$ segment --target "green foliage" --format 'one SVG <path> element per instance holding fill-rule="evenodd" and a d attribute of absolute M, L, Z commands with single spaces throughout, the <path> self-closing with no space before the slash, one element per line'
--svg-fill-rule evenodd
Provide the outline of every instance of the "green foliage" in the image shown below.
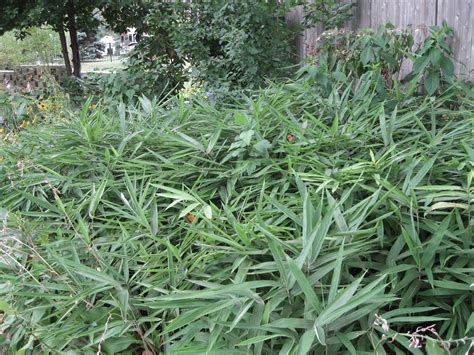
<path fill-rule="evenodd" d="M 28 94 L 24 94 L 10 91 L 8 92 L 0 90 L 0 141 L 5 144 L 16 141 L 17 132 L 49 121 L 52 119 L 58 119 L 64 115 L 63 111 L 69 109 L 69 100 L 59 88 L 57 84 L 51 83 L 34 97 Z"/>
<path fill-rule="evenodd" d="M 424 85 L 426 91 L 430 96 L 440 89 L 450 87 L 454 79 L 453 53 L 448 44 L 448 38 L 453 35 L 453 30 L 445 22 L 442 27 L 434 26 L 430 29 L 430 34 L 415 50 L 413 35 L 411 29 L 403 30 L 394 29 L 391 24 L 379 27 L 376 31 L 368 29 L 358 32 L 342 30 L 327 31 L 323 33 L 311 54 L 309 61 L 316 61 L 320 65 L 305 67 L 299 72 L 318 80 L 322 79 L 322 85 L 333 82 L 326 79 L 331 76 L 343 81 L 348 77 L 354 79 L 360 78 L 366 73 L 378 69 L 383 76 L 380 82 L 379 91 L 386 89 L 398 91 L 398 97 L 402 90 L 406 90 L 411 96 L 420 85 Z M 414 63 L 410 73 L 402 73 L 403 65 L 410 61 Z M 308 67 L 313 72 L 308 72 Z"/>
<path fill-rule="evenodd" d="M 0 36 L 0 69 L 12 68 L 15 65 L 24 64 L 51 63 L 57 59 L 61 53 L 61 48 L 57 34 L 49 28 L 31 28 L 28 32 L 29 34 L 21 40 L 15 35 L 15 32 L 8 32 Z"/>
<path fill-rule="evenodd" d="M 263 84 L 265 79 L 282 76 L 288 71 L 287 67 L 291 64 L 291 54 L 289 43 L 291 33 L 286 24 L 284 16 L 287 7 L 275 1 L 261 2 L 250 1 L 232 2 L 217 1 L 213 2 L 183 2 L 157 3 L 147 18 L 147 31 L 150 36 L 142 39 L 132 55 L 129 70 L 137 71 L 141 70 L 164 73 L 156 79 L 172 78 L 175 82 L 173 87 L 180 88 L 189 76 L 199 83 L 218 92 L 224 92 L 235 89 L 256 87 Z"/>
<path fill-rule="evenodd" d="M 352 10 L 355 5 L 352 1 L 324 0 L 315 0 L 304 4 L 304 23 L 306 27 L 313 27 L 320 24 L 324 31 L 329 30 L 342 28 L 346 22 L 350 21 L 353 15 Z"/>
<path fill-rule="evenodd" d="M 182 89 L 185 82 L 188 78 L 186 76 L 186 62 L 184 57 L 178 55 L 176 51 L 176 45 L 171 37 L 171 31 L 177 31 L 178 21 L 174 8 L 180 6 L 179 4 L 167 3 L 157 3 L 154 8 L 154 12 L 149 15 L 153 20 L 148 20 L 148 27 L 149 35 L 141 39 L 132 52 L 129 58 L 127 67 L 123 74 L 124 80 L 128 76 L 133 84 L 140 86 L 136 93 L 140 95 L 140 91 L 144 94 L 150 96 L 158 96 L 164 92 L 165 88 L 170 92 L 177 92 Z"/>
<path fill-rule="evenodd" d="M 430 29 L 430 35 L 416 51 L 413 71 L 410 78 L 418 78 L 420 81 L 424 79 L 424 88 L 429 95 L 432 95 L 441 88 L 443 83 L 449 82 L 454 76 L 453 52 L 448 43 L 449 38 L 454 37 L 454 32 L 444 20 L 441 26 L 432 26 Z"/>
<path fill-rule="evenodd" d="M 128 103 L 137 102 L 141 96 L 145 96 L 151 98 L 156 97 L 161 99 L 178 89 L 175 77 L 163 77 L 163 71 L 158 68 L 155 70 L 151 67 L 146 71 L 140 70 L 136 67 L 124 69 L 115 70 L 109 73 L 88 74 L 86 78 L 82 78 L 70 77 L 65 80 L 64 87 L 66 91 L 70 96 L 75 104 L 82 105 L 84 98 L 90 96 L 94 97 L 94 101 L 101 100 L 105 102 L 116 102 L 118 101 Z M 166 73 L 170 74 L 169 67 Z"/>
<path fill-rule="evenodd" d="M 466 353 L 474 336 L 472 324 L 473 246 L 472 200 L 473 188 L 472 90 L 456 83 L 435 97 L 406 95 L 383 100 L 378 90 L 381 74 L 379 69 L 366 72 L 358 81 L 331 77 L 330 91 L 313 84 L 309 79 L 264 89 L 243 101 L 220 108 L 197 99 L 188 104 L 181 98 L 171 99 L 159 105 L 142 97 L 138 106 L 127 106 L 122 103 L 100 104 L 92 111 L 89 101 L 65 122 L 23 131 L 16 143 L 0 146 L 0 268 L 1 346 L 7 355 L 24 352 L 115 353 L 301 354 L 308 353 L 440 353 L 449 346 L 451 353 Z"/>
<path fill-rule="evenodd" d="M 109 28 L 116 33 L 125 33 L 128 28 L 135 28 L 138 36 L 148 31 L 148 25 L 145 20 L 149 13 L 151 8 L 156 5 L 157 2 L 146 0 L 106 0 L 101 3 L 102 9 L 101 16 L 103 16 Z"/>
<path fill-rule="evenodd" d="M 0 34 L 15 29 L 22 32 L 27 33 L 29 28 L 33 26 L 38 26 L 46 24 L 53 28 L 56 31 L 63 29 L 68 28 L 72 20 L 68 15 L 72 9 L 76 16 L 74 19 L 80 27 L 93 27 L 98 25 L 97 19 L 92 16 L 94 9 L 102 5 L 107 0 L 78 0 L 74 1 L 68 0 L 4 0 L 2 3 L 2 11 L 0 14 Z"/>
<path fill-rule="evenodd" d="M 28 97 L 11 94 L 6 92 L 0 91 L 0 137 L 4 143 L 10 138 L 8 134 L 17 130 L 18 128 L 24 120 L 32 119 L 29 115 L 34 104 L 34 100 Z M 27 112 L 29 108 L 30 112 Z"/>
<path fill-rule="evenodd" d="M 97 30 L 93 30 L 91 31 L 86 29 L 86 31 L 78 33 L 78 41 L 80 49 L 81 60 L 99 59 L 103 57 L 103 52 L 105 52 L 105 45 L 98 39 L 97 34 Z"/>
<path fill-rule="evenodd" d="M 34 26 L 41 26 L 46 25 L 50 27 L 60 35 L 63 51 L 64 61 L 68 74 L 73 74 L 77 77 L 81 77 L 80 53 L 78 39 L 78 32 L 81 28 L 91 31 L 97 28 L 103 18 L 108 19 L 110 27 L 117 28 L 130 27 L 136 23 L 136 19 L 129 10 L 144 2 L 133 0 L 3 0 L 0 15 L 0 35 L 11 30 L 17 30 L 20 38 L 26 36 L 28 29 Z M 72 54 L 72 69 L 70 64 L 65 36 L 65 32 L 69 32 L 71 50 Z M 97 9 L 101 9 L 101 16 L 93 16 Z M 127 15 L 131 15 L 127 22 Z"/>
<path fill-rule="evenodd" d="M 329 70 L 334 71 L 335 67 L 339 66 L 346 75 L 350 75 L 354 77 L 359 77 L 368 71 L 378 68 L 389 78 L 398 75 L 402 64 L 410 55 L 413 44 L 413 36 L 409 30 L 395 30 L 391 24 L 379 27 L 376 31 L 369 29 L 365 29 L 360 32 L 341 30 L 327 31 L 323 33 L 311 54 L 316 57 L 310 58 L 318 60 L 321 55 L 328 62 Z"/>
<path fill-rule="evenodd" d="M 191 17 L 174 35 L 178 52 L 185 53 L 185 57 L 190 60 L 194 70 L 198 71 L 196 77 L 201 81 L 205 81 L 217 86 L 221 82 L 240 87 L 249 87 L 261 85 L 265 78 L 272 78 L 282 74 L 282 69 L 290 64 L 291 53 L 288 42 L 290 34 L 285 21 L 284 12 L 286 8 L 277 2 L 266 2 L 244 1 L 239 3 L 223 2 L 218 6 L 214 5 L 204 5 L 191 8 Z M 186 53 L 188 45 L 191 49 Z"/>

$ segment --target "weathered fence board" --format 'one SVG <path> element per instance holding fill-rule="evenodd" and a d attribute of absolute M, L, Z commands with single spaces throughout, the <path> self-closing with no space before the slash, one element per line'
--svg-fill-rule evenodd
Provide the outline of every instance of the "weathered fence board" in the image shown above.
<path fill-rule="evenodd" d="M 352 21 L 352 29 L 371 27 L 371 4 L 372 4 L 371 0 L 359 0 L 359 4 L 358 5 L 355 9 L 354 17 Z"/>
<path fill-rule="evenodd" d="M 299 25 L 303 18 L 303 6 L 297 6 L 290 10 L 286 15 L 286 21 L 290 28 L 295 27 Z M 304 37 L 306 34 L 306 31 L 294 38 L 293 43 L 296 47 L 296 54 L 298 58 L 303 58 L 307 55 L 304 52 L 305 44 Z"/>
<path fill-rule="evenodd" d="M 358 0 L 355 14 L 356 22 L 359 22 L 358 17 L 369 15 L 369 19 L 366 19 L 356 27 L 371 27 L 375 28 L 380 25 L 390 22 L 397 27 L 404 27 L 411 26 L 414 28 L 421 25 L 430 26 L 436 24 L 437 0 Z"/>
<path fill-rule="evenodd" d="M 456 34 L 452 44 L 457 62 L 456 67 L 458 73 L 470 75 L 470 79 L 474 79 L 474 0 L 354 0 L 356 7 L 354 13 L 354 17 L 348 27 L 354 29 L 368 27 L 375 28 L 390 21 L 396 27 L 403 28 L 410 26 L 414 29 L 436 25 L 440 25 L 444 19 L 454 29 Z M 320 33 L 317 28 L 304 31 L 298 42 L 298 56 L 305 57 L 307 53 L 306 48 L 314 46 L 314 42 Z M 298 23 L 304 16 L 302 7 L 300 5 L 290 16 L 292 23 Z"/>
<path fill-rule="evenodd" d="M 458 71 L 462 73 L 474 69 L 474 62 L 473 33 L 474 29 L 473 25 L 474 17 L 473 1 L 465 0 L 438 0 L 438 23 L 441 24 L 443 20 L 446 20 L 451 27 L 453 27 L 456 33 L 452 45 L 458 61 L 456 64 Z"/>

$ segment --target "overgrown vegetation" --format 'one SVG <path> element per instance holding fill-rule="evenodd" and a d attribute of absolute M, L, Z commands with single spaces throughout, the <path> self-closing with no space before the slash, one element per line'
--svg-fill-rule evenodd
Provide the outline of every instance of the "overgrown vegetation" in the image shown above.
<path fill-rule="evenodd" d="M 257 90 L 268 77 L 278 77 L 283 60 L 270 61 L 273 40 L 286 38 L 274 2 L 244 2 L 238 12 L 232 3 L 140 3 L 130 11 L 130 21 L 142 21 L 141 33 L 148 28 L 153 36 L 142 40 L 127 70 L 102 79 L 70 81 L 72 96 L 53 85 L 36 97 L 11 92 L 0 96 L 0 353 L 13 354 L 159 354 L 370 354 L 469 354 L 474 348 L 474 264 L 473 251 L 474 101 L 472 86 L 455 78 L 448 39 L 452 32 L 446 25 L 432 28 L 428 39 L 413 51 L 413 35 L 387 27 L 361 33 L 333 30 L 325 32 L 309 63 L 300 69 L 295 80 L 270 84 Z M 325 28 L 340 27 L 351 8 L 340 3 L 315 1 L 313 18 L 325 11 L 340 11 Z M 202 91 L 171 96 L 189 79 L 189 69 Z M 413 71 L 404 77 L 401 67 L 404 60 L 414 61 Z M 266 38 L 269 43 L 257 43 L 247 32 Z"/>
<path fill-rule="evenodd" d="M 339 81 L 350 80 L 356 80 L 369 70 L 379 69 L 383 75 L 383 79 L 380 83 L 379 90 L 392 89 L 400 96 L 400 90 L 406 90 L 412 92 L 423 90 L 430 95 L 452 84 L 453 80 L 457 80 L 454 73 L 453 54 L 448 42 L 454 33 L 447 23 L 443 22 L 442 26 L 432 26 L 429 30 L 429 36 L 415 47 L 412 31 L 396 29 L 390 24 L 379 27 L 376 31 L 369 29 L 361 31 L 333 30 L 324 32 L 321 36 L 315 47 L 311 49 L 309 60 L 317 62 L 319 66 L 310 66 L 311 70 L 310 74 L 322 85 L 326 86 L 331 83 L 327 76 L 332 76 Z M 410 68 L 409 63 L 413 63 Z"/>
<path fill-rule="evenodd" d="M 0 69 L 7 69 L 22 64 L 52 63 L 59 58 L 60 62 L 62 60 L 59 56 L 61 52 L 61 46 L 56 34 L 52 30 L 45 28 L 32 28 L 30 31 L 30 36 L 26 36 L 22 41 L 16 37 L 14 32 L 8 32 L 0 36 Z"/>
<path fill-rule="evenodd" d="M 405 95 L 395 105 L 380 99 L 377 87 L 382 74 L 378 70 L 366 72 L 358 82 L 337 82 L 329 93 L 305 80 L 266 89 L 245 101 L 219 109 L 207 102 L 174 99 L 158 104 L 142 98 L 140 107 L 120 105 L 99 106 L 89 114 L 89 104 L 66 122 L 23 132 L 14 143 L 1 146 L 1 202 L 3 209 L 2 253 L 0 270 L 3 343 L 10 353 L 31 349 L 42 351 L 179 353 L 306 353 L 370 351 L 380 353 L 466 352 L 472 344 L 472 260 L 473 92 L 454 84 L 435 97 Z"/>
<path fill-rule="evenodd" d="M 305 26 L 310 27 L 317 25 L 321 26 L 322 31 L 340 29 L 353 17 L 353 10 L 356 4 L 351 0 L 347 1 L 329 0 L 316 0 L 311 2 L 303 2 L 304 6 L 304 22 Z"/>
<path fill-rule="evenodd" d="M 295 73 L 295 68 L 290 41 L 298 29 L 290 30 L 285 20 L 285 13 L 291 3 L 285 4 L 275 1 L 264 2 L 244 1 L 237 3 L 217 1 L 218 2 L 158 2 L 142 4 L 133 9 L 120 9 L 119 13 L 129 11 L 133 14 L 128 20 L 120 18 L 119 24 L 132 23 L 138 26 L 138 43 L 127 59 L 125 69 L 115 71 L 107 75 L 88 76 L 84 79 L 71 78 L 67 82 L 67 89 L 74 96 L 79 98 L 90 95 L 110 97 L 128 102 L 136 102 L 141 95 L 160 98 L 180 92 L 187 85 L 218 99 L 227 99 L 238 96 L 244 91 L 258 88 L 266 85 L 266 80 L 282 80 Z M 109 25 L 113 20 L 112 15 L 120 15 L 107 8 L 106 14 Z"/>
<path fill-rule="evenodd" d="M 195 85 L 202 85 L 206 91 L 212 90 L 215 95 L 224 96 L 239 90 L 259 87 L 268 79 L 284 77 L 289 73 L 288 67 L 292 65 L 292 53 L 289 40 L 293 34 L 287 26 L 284 15 L 288 7 L 277 1 L 258 2 L 252 1 L 241 1 L 237 3 L 218 1 L 214 2 L 164 2 L 156 3 L 145 18 L 143 31 L 147 32 L 149 36 L 142 37 L 138 45 L 131 55 L 127 71 L 132 81 L 142 83 L 144 88 L 158 88 L 157 92 L 161 93 L 165 83 L 169 90 L 179 91 L 186 81 L 193 80 Z M 143 79 L 143 72 L 147 74 L 147 81 Z"/>

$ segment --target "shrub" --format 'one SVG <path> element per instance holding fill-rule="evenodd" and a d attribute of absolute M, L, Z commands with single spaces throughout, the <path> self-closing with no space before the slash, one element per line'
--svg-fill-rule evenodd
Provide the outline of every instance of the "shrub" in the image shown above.
<path fill-rule="evenodd" d="M 329 64 L 333 68 L 340 63 L 345 73 L 350 73 L 358 78 L 365 72 L 374 68 L 374 66 L 381 68 L 385 75 L 390 76 L 399 73 L 403 61 L 407 60 L 412 50 L 413 42 L 413 36 L 409 30 L 401 30 L 395 29 L 389 24 L 384 26 L 380 26 L 376 31 L 369 29 L 363 30 L 360 32 L 344 30 L 335 30 L 323 32 L 315 47 L 309 52 L 313 57 L 309 60 L 316 59 L 321 55 L 327 56 Z"/>
<path fill-rule="evenodd" d="M 49 122 L 52 117 L 59 117 L 61 112 L 67 107 L 67 101 L 65 97 L 57 91 L 58 87 L 56 83 L 56 86 L 50 86 L 41 92 L 37 92 L 37 96 L 11 91 L 0 91 L 0 139 L 5 143 L 13 140 L 16 135 L 19 131 L 43 122 Z"/>
<path fill-rule="evenodd" d="M 291 62 L 291 52 L 289 44 L 291 33 L 286 24 L 284 16 L 287 7 L 276 1 L 259 2 L 251 1 L 242 1 L 238 3 L 217 1 L 219 2 L 192 2 L 158 3 L 147 17 L 148 35 L 143 37 L 132 54 L 129 70 L 134 72 L 142 70 L 149 71 L 163 71 L 165 75 L 156 75 L 155 78 L 172 78 L 176 81 L 169 86 L 179 89 L 187 79 L 191 78 L 217 92 L 245 88 L 259 87 L 266 78 L 273 78 L 285 75 Z"/>
<path fill-rule="evenodd" d="M 448 348 L 464 353 L 472 344 L 472 181 L 472 123 L 474 100 L 457 83 L 436 98 L 407 95 L 394 106 L 380 99 L 377 89 L 381 71 L 366 72 L 360 81 L 336 81 L 327 93 L 306 80 L 268 88 L 241 102 L 220 108 L 198 100 L 187 105 L 183 99 L 172 99 L 160 106 L 143 98 L 139 106 L 99 106 L 89 115 L 87 102 L 81 113 L 67 121 L 21 133 L 16 143 L 0 147 L 0 202 L 3 224 L 0 240 L 0 277 L 1 341 L 7 354 L 30 350 L 38 352 L 123 353 L 338 353 L 342 352 L 439 353 Z"/>
<path fill-rule="evenodd" d="M 346 30 L 333 30 L 324 32 L 310 51 L 309 62 L 317 62 L 318 66 L 310 65 L 311 73 L 306 68 L 300 69 L 300 74 L 323 78 L 323 87 L 328 83 L 326 79 L 328 75 L 334 76 L 341 80 L 361 78 L 365 73 L 376 69 L 380 71 L 383 76 L 379 90 L 383 88 L 399 90 L 403 89 L 410 93 L 424 90 L 428 95 L 432 95 L 436 92 L 450 87 L 455 79 L 453 60 L 453 53 L 448 44 L 448 39 L 453 35 L 453 31 L 444 21 L 442 26 L 434 26 L 429 29 L 429 35 L 414 48 L 414 42 L 412 30 L 404 30 L 394 29 L 391 24 L 380 26 L 376 31 L 369 29 L 355 32 Z M 414 63 L 410 72 L 402 72 L 403 64 L 408 64 L 409 62 Z"/>
<path fill-rule="evenodd" d="M 314 1 L 304 3 L 304 23 L 306 27 L 313 27 L 319 24 L 324 31 L 338 29 L 342 28 L 352 17 L 352 10 L 355 5 L 352 1 L 324 0 L 316 0 Z"/>

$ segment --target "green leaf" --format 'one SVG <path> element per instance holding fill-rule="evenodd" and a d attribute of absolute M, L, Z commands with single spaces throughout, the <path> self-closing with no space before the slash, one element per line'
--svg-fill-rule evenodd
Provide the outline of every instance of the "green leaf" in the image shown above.
<path fill-rule="evenodd" d="M 3 313 L 9 314 L 13 311 L 12 310 L 9 304 L 5 301 L 0 299 L 0 311 L 5 312 Z"/>
<path fill-rule="evenodd" d="M 426 268 L 432 261 L 435 255 L 438 250 L 440 244 L 447 231 L 451 221 L 452 214 L 445 217 L 438 227 L 434 232 L 433 236 L 427 242 L 423 249 L 423 253 L 421 261 L 421 265 Z"/>
<path fill-rule="evenodd" d="M 262 154 L 267 153 L 268 149 L 269 149 L 273 146 L 272 145 L 268 140 L 264 139 L 263 139 L 254 145 L 255 150 L 260 153 Z"/>
<path fill-rule="evenodd" d="M 439 62 L 440 60 L 442 55 L 441 52 L 438 48 L 435 47 L 431 49 L 429 53 L 429 59 L 432 64 L 436 66 Z"/>
<path fill-rule="evenodd" d="M 143 110 L 146 114 L 151 114 L 153 109 L 153 107 L 151 101 L 146 97 L 142 95 L 143 96 L 138 97 L 139 100 L 142 106 Z"/>
<path fill-rule="evenodd" d="M 379 285 L 384 278 L 384 276 L 372 282 L 364 287 L 356 293 L 356 291 L 363 279 L 361 276 L 360 278 L 356 280 L 345 289 L 339 292 L 335 300 L 330 304 L 324 308 L 315 321 L 315 327 L 322 327 L 341 317 L 344 314 L 354 309 L 363 303 L 377 296 L 385 287 L 385 285 Z"/>
<path fill-rule="evenodd" d="M 337 331 L 336 335 L 340 340 L 341 342 L 346 348 L 350 353 L 352 355 L 356 355 L 357 353 L 357 351 L 348 338 L 344 333 L 338 332 Z"/>
<path fill-rule="evenodd" d="M 326 346 L 326 337 L 324 328 L 320 326 L 315 323 L 314 328 L 314 332 L 319 343 L 324 346 L 325 344 Z"/>
<path fill-rule="evenodd" d="M 120 283 L 112 277 L 102 271 L 96 270 L 86 266 L 71 262 L 67 261 L 68 262 L 64 262 L 71 267 L 76 273 L 89 279 L 103 283 L 104 285 L 108 285 L 116 287 L 121 287 Z"/>
<path fill-rule="evenodd" d="M 212 219 L 213 215 L 211 206 L 209 205 L 205 205 L 203 208 L 203 214 L 204 214 L 206 218 L 211 219 Z"/>
<path fill-rule="evenodd" d="M 93 187 L 93 191 L 92 196 L 89 207 L 88 213 L 91 218 L 95 215 L 95 212 L 101 200 L 107 186 L 108 182 L 106 178 L 101 181 L 96 191 L 95 186 L 94 184 Z"/>
<path fill-rule="evenodd" d="M 243 113 L 239 111 L 238 111 L 234 113 L 234 120 L 236 124 L 241 125 L 246 125 L 249 121 L 246 115 Z"/>
<path fill-rule="evenodd" d="M 368 46 L 367 45 L 362 51 L 360 55 L 360 59 L 362 63 L 364 66 L 366 65 L 374 59 L 374 53 L 372 47 Z"/>
<path fill-rule="evenodd" d="M 414 74 L 418 74 L 424 71 L 426 67 L 429 63 L 429 56 L 425 55 L 420 57 L 419 57 L 415 60 L 413 70 Z"/>
<path fill-rule="evenodd" d="M 300 355 L 305 355 L 309 353 L 310 353 L 311 348 L 315 338 L 315 333 L 313 329 L 307 331 L 301 336 L 300 341 L 298 345 L 298 350 L 297 354 Z"/>
<path fill-rule="evenodd" d="M 332 303 L 334 300 L 336 296 L 337 291 L 339 287 L 340 278 L 342 265 L 344 246 L 344 242 L 342 242 L 337 255 L 336 264 L 334 269 L 329 292 L 328 299 L 327 303 Z"/>
<path fill-rule="evenodd" d="M 466 328 L 465 334 L 467 334 L 474 326 L 474 312 L 471 312 L 471 314 L 469 318 L 467 323 Z"/>
<path fill-rule="evenodd" d="M 336 72 L 332 74 L 334 75 L 333 76 L 335 80 L 341 82 L 345 82 L 347 79 L 346 75 L 342 72 Z"/>
<path fill-rule="evenodd" d="M 415 189 L 420 183 L 423 179 L 428 173 L 431 169 L 433 165 L 437 158 L 437 156 L 434 156 L 427 161 L 426 161 L 417 173 L 410 181 L 410 185 L 411 189 Z"/>
<path fill-rule="evenodd" d="M 271 335 L 263 335 L 254 337 L 241 342 L 237 344 L 235 345 L 237 346 L 246 346 L 255 344 L 269 340 L 274 338 L 281 337 L 281 335 L 279 334 L 275 334 Z"/>
<path fill-rule="evenodd" d="M 389 134 L 388 129 L 386 122 L 384 107 L 382 106 L 380 110 L 379 117 L 380 127 L 382 135 L 382 138 L 385 146 L 388 146 L 390 142 Z"/>
<path fill-rule="evenodd" d="M 295 261 L 289 258 L 288 259 L 288 265 L 292 274 L 295 277 L 296 281 L 301 288 L 304 293 L 306 297 L 306 300 L 312 307 L 316 312 L 320 312 L 321 308 L 320 302 L 314 290 L 308 280 L 300 269 L 297 265 Z"/>
<path fill-rule="evenodd" d="M 180 328 L 191 324 L 202 317 L 219 311 L 225 308 L 230 307 L 237 303 L 237 299 L 225 301 L 220 301 L 216 303 L 204 306 L 185 312 L 181 314 L 165 327 L 165 332 L 168 333 L 172 332 Z"/>
<path fill-rule="evenodd" d="M 239 139 L 244 143 L 244 146 L 246 146 L 250 145 L 250 143 L 253 137 L 255 132 L 252 130 L 248 130 L 243 132 L 239 135 Z"/>
<path fill-rule="evenodd" d="M 426 90 L 429 95 L 433 95 L 439 87 L 440 83 L 440 81 L 439 72 L 432 71 L 430 72 L 429 72 L 424 82 L 424 85 Z"/>
<path fill-rule="evenodd" d="M 441 57 L 440 66 L 443 72 L 443 74 L 449 77 L 453 77 L 454 75 L 455 68 L 453 63 L 451 59 L 445 56 Z"/>
<path fill-rule="evenodd" d="M 432 339 L 428 339 L 425 346 L 425 353 L 431 355 L 443 355 L 447 354 L 444 349 L 440 347 L 436 341 Z"/>

